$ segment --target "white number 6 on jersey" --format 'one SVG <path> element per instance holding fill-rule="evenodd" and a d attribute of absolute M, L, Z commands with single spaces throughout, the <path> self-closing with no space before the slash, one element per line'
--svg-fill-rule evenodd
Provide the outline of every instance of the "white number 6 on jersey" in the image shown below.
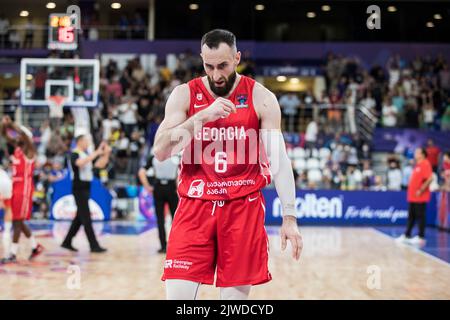
<path fill-rule="evenodd" d="M 227 156 L 226 152 L 217 152 L 215 155 L 215 171 L 219 173 L 223 173 L 226 172 L 227 168 L 227 162 L 226 160 Z"/>

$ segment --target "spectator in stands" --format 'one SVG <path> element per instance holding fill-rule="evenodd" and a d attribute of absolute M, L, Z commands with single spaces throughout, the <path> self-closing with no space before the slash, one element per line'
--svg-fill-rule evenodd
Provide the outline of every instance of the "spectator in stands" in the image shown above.
<path fill-rule="evenodd" d="M 333 189 L 341 189 L 341 186 L 344 181 L 345 181 L 345 177 L 343 175 L 340 167 L 338 163 L 333 163 L 331 170 L 331 184 Z"/>
<path fill-rule="evenodd" d="M 439 147 L 435 145 L 433 140 L 432 139 L 428 139 L 426 148 L 427 158 L 431 165 L 434 172 L 437 172 L 438 165 L 439 163 L 439 159 L 441 151 Z"/>
<path fill-rule="evenodd" d="M 372 191 L 387 191 L 387 189 L 383 182 L 383 180 L 381 176 L 377 175 L 374 179 L 374 183 L 372 187 L 371 188 Z"/>
<path fill-rule="evenodd" d="M 119 113 L 119 119 L 122 125 L 123 125 L 124 131 L 127 137 L 130 137 L 133 130 L 137 123 L 137 109 L 138 109 L 137 105 L 134 101 L 134 98 L 130 95 L 126 95 L 123 100 L 125 102 L 121 104 L 118 109 Z"/>
<path fill-rule="evenodd" d="M 294 92 L 290 92 L 283 94 L 280 98 L 279 103 L 282 109 L 282 111 L 285 117 L 285 127 L 287 131 L 291 132 L 295 132 L 295 127 L 297 112 L 300 105 L 300 100 Z"/>
<path fill-rule="evenodd" d="M 102 140 L 107 142 L 111 140 L 112 133 L 114 129 L 116 129 L 120 128 L 120 123 L 117 119 L 113 117 L 113 113 L 112 111 L 108 111 L 108 117 L 102 121 Z"/>
<path fill-rule="evenodd" d="M 297 181 L 297 187 L 300 189 L 304 190 L 310 188 L 310 184 L 308 181 L 307 173 L 308 172 L 304 171 L 300 173 L 298 178 Z"/>
<path fill-rule="evenodd" d="M 447 99 L 446 107 L 444 112 L 443 113 L 441 121 L 441 130 L 444 131 L 450 131 L 450 94 L 449 97 Z"/>
<path fill-rule="evenodd" d="M 139 166 L 140 152 L 142 149 L 143 144 L 144 146 L 145 141 L 140 132 L 136 130 L 132 132 L 130 141 L 129 146 L 129 158 L 127 171 L 131 178 L 132 177 L 133 177 L 131 183 L 133 184 L 137 181 L 134 181 L 137 171 L 138 173 Z"/>
<path fill-rule="evenodd" d="M 365 190 L 369 190 L 373 184 L 374 182 L 374 173 L 370 166 L 370 162 L 368 161 L 363 161 L 362 181 L 362 188 Z"/>
<path fill-rule="evenodd" d="M 374 110 L 376 105 L 376 103 L 372 96 L 371 92 L 368 89 L 365 94 L 364 100 L 363 98 L 360 103 L 361 106 L 366 108 L 370 110 Z"/>
<path fill-rule="evenodd" d="M 448 94 L 446 95 L 450 95 L 450 71 L 448 63 L 445 63 L 439 73 L 439 81 L 440 87 Z"/>
<path fill-rule="evenodd" d="M 418 128 L 419 126 L 419 114 L 417 105 L 414 101 L 414 103 L 410 103 L 406 105 L 405 120 L 405 126 L 408 128 Z"/>
<path fill-rule="evenodd" d="M 399 86 L 396 86 L 393 91 L 392 102 L 395 107 L 396 108 L 398 117 L 397 116 L 398 121 L 398 125 L 400 126 L 404 124 L 404 116 L 405 112 L 404 108 L 405 104 L 405 99 L 399 88 Z"/>
<path fill-rule="evenodd" d="M 306 129 L 305 138 L 305 148 L 309 149 L 316 148 L 316 145 L 318 133 L 319 130 L 317 122 L 313 119 L 314 120 L 310 121 Z"/>
<path fill-rule="evenodd" d="M 137 103 L 138 107 L 137 117 L 138 121 L 139 129 L 144 131 L 147 129 L 147 125 L 150 119 L 151 112 L 151 108 L 149 96 L 145 95 L 140 97 Z"/>
<path fill-rule="evenodd" d="M 346 177 L 346 185 L 345 189 L 348 190 L 358 190 L 362 188 L 362 184 L 363 178 L 361 171 L 355 166 L 350 164 L 347 168 Z"/>
<path fill-rule="evenodd" d="M 108 103 L 113 105 L 118 104 L 123 94 L 123 90 L 122 85 L 119 80 L 120 80 L 119 76 L 118 75 L 114 75 L 111 82 L 107 85 L 106 90 L 107 97 L 106 100 Z"/>
<path fill-rule="evenodd" d="M 137 11 L 136 10 L 134 17 L 132 24 L 133 24 L 133 38 L 138 39 L 144 39 L 145 37 L 145 33 L 146 23 L 139 12 Z"/>
<path fill-rule="evenodd" d="M 371 149 L 368 143 L 366 142 L 364 142 L 361 147 L 362 148 L 358 148 L 358 158 L 361 160 L 370 160 L 371 158 Z"/>
<path fill-rule="evenodd" d="M 8 43 L 9 37 L 9 19 L 5 17 L 6 16 L 2 13 L 0 16 L 0 48 L 2 49 L 6 48 Z"/>
<path fill-rule="evenodd" d="M 135 64 L 131 73 L 132 80 L 133 80 L 138 83 L 143 82 L 146 76 L 146 73 L 141 64 L 139 59 L 137 57 L 135 60 Z"/>
<path fill-rule="evenodd" d="M 30 17 L 28 17 L 27 22 L 25 25 L 25 38 L 22 46 L 24 49 L 31 48 L 32 48 L 33 44 L 34 32 L 35 27 L 32 22 L 32 18 Z"/>
<path fill-rule="evenodd" d="M 122 14 L 119 20 L 119 31 L 118 38 L 124 39 L 128 38 L 128 34 L 129 24 L 130 26 L 127 16 L 124 14 Z"/>
<path fill-rule="evenodd" d="M 394 55 L 396 56 L 392 57 L 388 60 L 387 67 L 389 75 L 389 88 L 392 89 L 396 86 L 400 79 L 400 73 L 401 75 L 400 68 L 400 59 L 399 55 Z"/>
<path fill-rule="evenodd" d="M 129 150 L 130 141 L 123 130 L 121 131 L 120 132 L 120 136 L 115 145 L 116 149 L 117 149 L 116 160 L 116 166 L 118 170 L 118 172 L 125 173 L 126 173 L 128 159 L 129 153 L 128 154 Z"/>
<path fill-rule="evenodd" d="M 16 31 L 18 30 L 10 30 L 9 33 L 9 47 L 12 49 L 18 49 L 20 46 L 20 37 L 18 32 Z"/>
<path fill-rule="evenodd" d="M 388 165 L 389 167 L 387 173 L 387 189 L 393 191 L 399 191 L 401 190 L 402 180 L 402 173 L 399 167 L 399 163 L 398 160 L 394 159 L 389 159 L 388 161 Z"/>
<path fill-rule="evenodd" d="M 383 120 L 383 126 L 386 127 L 396 127 L 397 125 L 397 115 L 398 113 L 395 107 L 392 103 L 392 99 L 388 97 L 387 97 L 384 102 L 383 109 L 382 108 Z"/>
<path fill-rule="evenodd" d="M 414 159 L 409 159 L 408 158 L 407 163 L 402 169 L 402 190 L 406 190 L 407 189 L 414 165 Z"/>
<path fill-rule="evenodd" d="M 428 103 L 424 105 L 422 111 L 422 118 L 423 124 L 426 129 L 433 129 L 434 125 L 435 111 L 432 105 Z"/>
<path fill-rule="evenodd" d="M 327 113 L 327 119 L 329 123 L 329 129 L 333 132 L 337 132 L 340 128 L 341 124 L 342 112 L 339 108 L 339 104 L 341 103 L 341 97 L 340 97 L 338 89 L 334 88 L 335 89 L 332 89 L 328 99 L 330 105 L 329 105 Z"/>
<path fill-rule="evenodd" d="M 108 63 L 105 68 L 106 76 L 109 81 L 111 81 L 115 75 L 116 76 L 119 73 L 118 66 L 116 61 L 112 59 L 109 59 Z"/>

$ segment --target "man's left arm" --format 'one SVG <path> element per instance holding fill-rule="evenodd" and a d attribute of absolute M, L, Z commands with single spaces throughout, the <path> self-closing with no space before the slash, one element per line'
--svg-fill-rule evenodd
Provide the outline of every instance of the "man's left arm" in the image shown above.
<path fill-rule="evenodd" d="M 433 176 L 433 172 L 430 165 L 429 169 L 428 167 L 424 176 L 425 176 L 426 179 L 422 184 L 421 186 L 417 192 L 417 196 L 419 196 L 427 190 L 432 182 L 434 177 Z M 426 178 L 427 177 L 429 178 Z"/>
<path fill-rule="evenodd" d="M 255 86 L 253 99 L 259 115 L 261 124 L 261 139 L 268 157 L 276 190 L 282 205 L 283 222 L 280 230 L 282 249 L 284 251 L 287 245 L 287 239 L 291 242 L 293 253 L 293 258 L 299 260 L 303 245 L 302 238 L 298 229 L 297 222 L 297 217 L 295 207 L 295 182 L 291 162 L 287 155 L 284 139 L 281 130 L 281 111 L 276 96 L 257 82 Z"/>

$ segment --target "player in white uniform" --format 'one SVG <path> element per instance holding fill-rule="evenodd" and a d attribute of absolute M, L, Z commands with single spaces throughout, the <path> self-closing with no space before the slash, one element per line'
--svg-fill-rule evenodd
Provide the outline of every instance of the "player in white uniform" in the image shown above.
<path fill-rule="evenodd" d="M 0 207 L 3 208 L 4 213 L 3 234 L 2 238 L 3 246 L 3 254 L 6 259 L 9 256 L 10 252 L 12 221 L 11 200 L 12 194 L 12 182 L 9 176 L 5 170 L 4 171 L 0 165 Z M 0 261 L 0 265 L 2 263 L 3 259 Z"/>

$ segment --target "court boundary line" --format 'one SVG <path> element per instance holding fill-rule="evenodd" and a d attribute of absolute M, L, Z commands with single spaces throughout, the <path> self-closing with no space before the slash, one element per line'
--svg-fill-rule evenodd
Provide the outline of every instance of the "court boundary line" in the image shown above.
<path fill-rule="evenodd" d="M 415 252 L 417 252 L 440 263 L 441 264 L 445 265 L 446 267 L 450 267 L 450 262 L 448 262 L 437 257 L 419 248 L 417 248 L 407 244 L 404 244 L 404 246 Z M 395 243 L 396 239 L 392 237 L 373 227 L 371 229 L 377 233 L 385 237 L 386 237 Z"/>

